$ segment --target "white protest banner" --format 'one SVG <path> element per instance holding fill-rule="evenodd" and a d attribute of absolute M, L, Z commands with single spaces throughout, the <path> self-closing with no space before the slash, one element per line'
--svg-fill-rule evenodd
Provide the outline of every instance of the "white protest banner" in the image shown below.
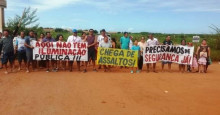
<path fill-rule="evenodd" d="M 193 57 L 194 47 L 182 46 L 164 45 L 157 45 L 155 46 L 149 46 L 144 49 L 143 60 L 144 63 L 156 63 L 158 61 L 167 61 L 176 63 L 181 64 L 192 64 Z"/>
<path fill-rule="evenodd" d="M 33 41 L 33 48 L 34 46 L 33 53 L 33 59 L 36 60 L 68 60 L 75 61 L 73 60 L 80 61 L 88 61 L 88 57 L 87 42 L 74 43 L 66 42 L 39 42 Z"/>
<path fill-rule="evenodd" d="M 197 42 L 197 44 L 200 40 L 200 36 L 193 36 L 192 42 Z"/>

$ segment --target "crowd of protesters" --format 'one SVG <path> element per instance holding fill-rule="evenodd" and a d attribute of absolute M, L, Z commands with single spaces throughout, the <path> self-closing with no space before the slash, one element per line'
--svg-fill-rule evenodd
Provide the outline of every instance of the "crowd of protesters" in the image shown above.
<path fill-rule="evenodd" d="M 33 51 L 34 47 L 32 45 L 32 41 L 44 42 L 69 42 L 73 43 L 78 42 L 88 42 L 88 61 L 82 62 L 84 61 L 76 61 L 77 69 L 79 71 L 81 71 L 81 67 L 84 66 L 82 71 L 86 74 L 88 65 L 92 65 L 92 71 L 97 72 L 95 63 L 97 54 L 97 47 L 110 48 L 116 48 L 117 44 L 116 42 L 116 38 L 112 38 L 106 34 L 105 28 L 100 31 L 100 35 L 96 36 L 93 29 L 89 29 L 88 35 L 84 31 L 80 36 L 75 28 L 72 31 L 72 35 L 68 36 L 67 41 L 64 41 L 63 35 L 59 34 L 54 39 L 50 32 L 41 33 L 38 39 L 36 32 L 31 30 L 26 37 L 25 32 L 21 31 L 17 36 L 17 34 L 19 27 L 17 27 L 14 32 L 10 34 L 9 30 L 5 29 L 0 35 L 0 54 L 1 62 L 0 69 L 5 68 L 5 74 L 15 71 L 15 61 L 17 58 L 18 66 L 17 70 L 19 71 L 25 68 L 26 72 L 29 73 L 30 71 L 30 66 L 32 66 L 32 71 L 37 71 L 38 69 L 45 68 L 46 72 L 56 72 L 60 70 L 67 70 L 67 63 L 68 65 L 68 69 L 71 73 L 73 70 L 73 65 L 74 61 L 70 61 L 44 60 L 37 61 L 33 59 Z M 140 40 L 134 39 L 131 35 L 130 37 L 128 32 L 124 32 L 124 35 L 120 39 L 120 49 L 133 50 L 138 51 L 138 68 L 130 68 L 132 73 L 136 72 L 137 73 L 141 72 L 143 68 L 143 51 L 146 46 L 163 45 L 178 45 L 173 43 L 169 34 L 162 43 L 159 43 L 158 39 L 153 36 L 153 34 L 149 34 L 148 36 L 142 36 Z M 211 51 L 205 39 L 203 39 L 201 44 L 193 55 L 192 65 L 179 64 L 179 72 L 197 72 L 202 73 L 202 72 L 206 73 L 207 71 L 208 65 L 210 65 L 210 53 Z M 172 62 L 168 61 L 162 61 L 161 66 L 162 68 L 162 72 L 164 72 L 164 68 L 167 63 L 168 66 L 168 71 L 171 72 L 171 68 Z M 156 66 L 156 62 L 151 64 L 146 64 L 147 72 L 150 72 L 150 68 L 152 65 L 152 71 L 157 73 Z M 193 44 L 183 39 L 179 45 L 184 46 L 188 46 L 192 48 Z M 104 72 L 110 71 L 113 66 L 107 66 L 103 65 Z M 8 61 L 10 65 L 10 71 L 7 65 Z M 102 65 L 98 65 L 98 69 L 101 69 Z"/>

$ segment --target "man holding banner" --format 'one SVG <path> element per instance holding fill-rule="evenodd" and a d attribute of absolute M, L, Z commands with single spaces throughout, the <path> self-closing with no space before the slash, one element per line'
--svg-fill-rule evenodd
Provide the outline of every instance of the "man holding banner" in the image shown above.
<path fill-rule="evenodd" d="M 36 65 L 36 61 L 34 60 L 33 59 L 33 51 L 34 47 L 33 46 L 33 42 L 36 41 L 36 38 L 34 38 L 34 31 L 29 31 L 29 37 L 28 35 L 25 39 L 25 44 L 24 44 L 26 48 L 26 52 L 27 62 L 27 71 L 25 72 L 29 73 L 30 72 L 29 67 L 30 69 L 30 65 L 32 62 L 32 69 L 35 69 Z"/>
<path fill-rule="evenodd" d="M 52 37 L 50 32 L 46 32 L 46 36 L 43 40 L 42 42 L 46 42 L 47 43 L 51 42 L 55 42 L 57 41 L 53 38 Z M 57 64 L 56 60 L 51 60 L 52 71 L 55 72 L 59 71 L 56 69 L 56 64 Z M 46 72 L 50 72 L 49 68 L 50 70 L 50 60 L 46 60 L 46 64 L 47 68 Z"/>
<path fill-rule="evenodd" d="M 173 45 L 173 42 L 171 40 L 171 36 L 169 34 L 166 38 L 166 39 L 163 43 L 163 45 Z M 171 66 L 172 62 L 170 61 L 164 61 L 166 60 L 162 61 L 162 72 L 164 72 L 164 65 L 167 64 L 168 64 L 169 73 L 171 70 Z"/>
<path fill-rule="evenodd" d="M 148 41 L 147 39 L 147 44 L 145 45 L 149 46 L 152 46 L 159 45 L 158 39 L 153 37 L 153 34 L 150 34 L 149 37 Z M 157 73 L 156 68 L 156 62 L 154 62 L 153 65 L 153 72 Z M 149 68 L 150 64 L 148 62 L 147 64 L 147 72 L 149 72 Z"/>
<path fill-rule="evenodd" d="M 81 41 L 81 37 L 77 36 L 77 30 L 75 29 L 72 30 L 73 33 L 74 34 L 68 37 L 67 42 L 74 43 L 80 43 Z M 70 61 L 69 62 L 69 71 L 72 72 L 73 66 L 73 64 L 74 60 Z M 77 64 L 78 71 L 80 71 L 80 60 L 76 60 Z"/>

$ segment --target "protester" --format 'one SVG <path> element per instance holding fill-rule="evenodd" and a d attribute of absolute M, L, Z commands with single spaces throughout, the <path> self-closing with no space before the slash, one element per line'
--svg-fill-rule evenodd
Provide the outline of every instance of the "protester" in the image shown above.
<path fill-rule="evenodd" d="M 111 42 L 111 38 L 108 36 L 107 36 L 106 31 L 107 30 L 103 29 L 99 32 L 101 33 L 97 38 L 97 42 L 99 43 L 105 40 L 104 39 L 105 37 L 108 37 L 108 42 Z M 98 46 L 99 46 L 99 45 L 98 44 Z"/>
<path fill-rule="evenodd" d="M 19 65 L 18 70 L 19 72 L 22 68 L 21 69 L 22 59 L 24 61 L 25 67 L 27 70 L 26 66 L 27 60 L 26 55 L 26 51 L 24 43 L 25 43 L 25 34 L 22 30 L 22 32 L 20 32 L 20 37 L 17 38 L 16 42 L 16 46 L 15 50 L 16 48 L 15 52 L 16 50 L 18 55 L 18 59 Z"/>
<path fill-rule="evenodd" d="M 130 40 L 129 47 L 130 50 L 133 46 L 133 40 L 132 42 L 133 36 L 129 36 Z"/>
<path fill-rule="evenodd" d="M 32 69 L 35 70 L 36 68 L 36 62 L 37 61 L 33 60 L 33 51 L 34 47 L 33 46 L 33 42 L 36 41 L 36 38 L 34 38 L 34 31 L 30 30 L 32 31 L 29 31 L 29 36 L 26 36 L 25 39 L 25 44 L 24 44 L 26 48 L 26 52 L 27 62 L 27 71 L 25 72 L 29 73 L 30 71 L 30 65 L 32 62 Z"/>
<path fill-rule="evenodd" d="M 149 34 L 149 39 L 147 41 L 146 45 L 149 46 L 159 45 L 159 43 L 158 39 L 153 37 L 153 34 Z M 153 63 L 153 72 L 157 73 L 156 68 L 156 63 Z M 147 72 L 149 72 L 149 69 L 150 65 L 148 62 L 147 67 Z"/>
<path fill-rule="evenodd" d="M 185 71 L 185 64 L 179 64 L 179 72 L 180 72 L 184 73 Z M 183 39 L 181 41 L 181 46 L 186 46 L 186 41 L 187 40 Z"/>
<path fill-rule="evenodd" d="M 198 68 L 197 56 L 194 52 L 193 56 L 192 65 L 191 67 L 193 72 L 194 72 L 194 69 L 197 68 Z"/>
<path fill-rule="evenodd" d="M 46 60 L 46 65 L 47 69 L 46 72 L 50 72 L 50 61 L 51 61 L 52 70 L 53 72 L 57 72 L 59 70 L 55 67 L 57 67 L 57 61 L 56 60 Z M 42 42 L 47 43 L 51 42 L 55 42 L 57 41 L 53 38 L 52 37 L 50 32 L 46 32 L 46 36 L 43 40 Z"/>
<path fill-rule="evenodd" d="M 58 71 L 60 67 L 62 70 L 66 70 L 66 60 L 57 60 L 57 67 L 56 67 Z M 57 36 L 57 42 L 59 43 L 63 43 L 64 42 L 63 37 L 63 36 L 64 35 L 60 34 L 58 35 Z M 60 66 L 61 64 L 61 68 Z"/>
<path fill-rule="evenodd" d="M 112 43 L 112 48 L 116 48 L 116 39 L 114 38 L 112 38 L 111 45 Z"/>
<path fill-rule="evenodd" d="M 138 46 L 140 47 L 140 57 L 138 61 L 138 69 L 141 70 L 142 70 L 143 66 L 143 52 L 146 46 L 145 36 L 144 38 L 142 35 L 141 40 L 142 41 L 138 42 Z"/>
<path fill-rule="evenodd" d="M 46 61 L 44 60 L 41 60 L 37 61 L 37 62 L 40 69 L 45 68 L 46 68 Z M 45 34 L 43 33 L 41 33 L 39 38 L 36 40 L 39 42 L 43 42 L 43 40 L 45 36 Z"/>
<path fill-rule="evenodd" d="M 93 67 L 93 71 L 96 72 L 97 72 L 96 67 L 95 69 L 95 64 L 96 54 L 95 47 L 97 43 L 97 39 L 94 34 L 94 30 L 92 29 L 90 29 L 89 32 L 89 34 L 86 39 L 87 39 L 88 45 L 88 60 L 85 64 L 85 67 L 83 72 L 85 72 L 83 73 L 87 72 L 87 68 L 89 60 L 91 59 L 92 61 Z M 107 37 L 106 35 L 105 37 Z"/>
<path fill-rule="evenodd" d="M 108 37 L 108 42 L 111 42 L 111 38 L 108 36 L 107 36 L 106 31 L 107 30 L 103 29 L 99 32 L 102 34 L 98 35 L 97 39 L 96 52 L 96 57 L 97 55 L 97 47 L 99 46 L 99 42 L 100 44 L 103 40 L 104 42 L 104 38 L 107 37 Z M 98 69 L 101 69 L 101 65 L 99 65 Z"/>
<path fill-rule="evenodd" d="M 210 63 L 211 61 L 210 54 L 211 50 L 209 46 L 208 47 L 206 39 L 203 39 L 201 44 L 197 49 L 197 55 L 199 60 L 200 56 L 200 52 L 202 52 L 204 48 L 205 50 L 206 48 L 207 56 L 206 58 L 207 62 L 204 72 L 206 73 L 208 68 L 208 65 L 212 64 Z M 200 68 L 199 66 L 198 69 Z"/>
<path fill-rule="evenodd" d="M 198 61 L 199 65 L 199 73 L 203 73 L 204 71 L 204 74 L 206 70 L 207 58 L 208 55 L 206 50 L 208 49 L 204 48 L 203 47 L 203 51 L 201 51 L 199 55 L 200 55 L 200 57 Z"/>
<path fill-rule="evenodd" d="M 162 72 L 164 72 L 164 65 L 167 64 L 168 64 L 168 71 L 171 72 L 171 66 L 172 62 L 171 61 L 167 61 L 163 60 L 162 63 Z M 166 46 L 170 45 L 173 45 L 173 42 L 171 40 L 171 36 L 169 35 L 165 38 L 167 39 L 163 41 L 163 45 L 168 45 Z"/>
<path fill-rule="evenodd" d="M 120 48 L 122 49 L 129 50 L 130 41 L 130 37 L 128 36 L 128 32 L 124 32 L 124 37 L 123 35 L 120 39 Z M 122 66 L 121 67 L 122 69 Z M 125 66 L 125 68 L 126 68 L 126 67 Z"/>
<path fill-rule="evenodd" d="M 111 48 L 112 46 L 112 44 L 108 41 L 108 37 L 107 36 L 103 39 L 105 40 L 100 42 L 102 43 L 99 44 L 99 47 L 106 48 Z M 104 65 L 104 72 L 107 72 L 107 70 L 110 71 L 110 66 L 107 67 L 107 65 Z"/>
<path fill-rule="evenodd" d="M 81 36 L 80 38 L 77 34 L 77 30 L 75 29 L 72 30 L 73 34 L 74 35 L 69 36 L 67 40 L 67 42 L 75 43 L 80 42 L 81 42 Z M 72 72 L 73 68 L 73 64 L 74 60 L 70 61 L 69 62 L 69 71 Z M 78 60 L 76 60 L 77 64 L 78 71 L 80 71 L 80 61 Z"/>
<path fill-rule="evenodd" d="M 37 40 L 38 42 L 42 42 L 45 36 L 44 33 L 41 33 L 39 38 Z"/>
<path fill-rule="evenodd" d="M 138 47 L 138 40 L 136 39 L 133 46 L 132 46 L 131 50 L 138 51 L 138 61 L 140 57 L 140 53 L 141 49 L 139 45 Z M 131 74 L 133 74 L 135 72 L 132 70 L 136 69 L 136 73 L 139 73 L 140 72 L 138 68 L 139 67 L 132 67 L 131 70 Z"/>
<path fill-rule="evenodd" d="M 191 72 L 192 70 L 191 69 L 191 65 L 189 64 L 187 64 L 187 72 Z M 188 47 L 193 47 L 193 43 L 191 42 L 189 42 L 188 45 Z"/>
<path fill-rule="evenodd" d="M 81 38 L 81 42 L 87 42 L 87 36 L 85 32 L 82 32 Z M 86 61 L 82 61 L 81 64 L 81 66 L 84 66 L 85 62 Z"/>
<path fill-rule="evenodd" d="M 128 50 L 129 49 L 130 39 L 128 36 L 128 32 L 124 32 L 124 36 L 120 38 L 120 45 L 121 49 L 125 49 Z"/>
<path fill-rule="evenodd" d="M 0 59 L 1 64 L 0 67 L 1 70 L 3 66 L 2 65 L 3 52 L 2 51 L 2 44 L 1 44 L 0 45 Z M 3 40 L 3 37 L 1 31 L 0 34 L 0 44 L 2 40 Z"/>
<path fill-rule="evenodd" d="M 5 29 L 3 32 L 4 36 L 4 40 L 3 38 L 0 43 L 2 46 L 3 54 L 2 63 L 4 67 L 5 65 L 5 74 L 8 74 L 7 65 L 8 60 L 10 63 L 10 68 L 12 73 L 13 71 L 14 58 L 14 54 L 13 39 L 14 37 L 17 33 L 20 26 L 20 21 L 19 23 L 16 27 L 15 31 L 13 33 L 11 37 L 9 34 L 9 30 Z"/>

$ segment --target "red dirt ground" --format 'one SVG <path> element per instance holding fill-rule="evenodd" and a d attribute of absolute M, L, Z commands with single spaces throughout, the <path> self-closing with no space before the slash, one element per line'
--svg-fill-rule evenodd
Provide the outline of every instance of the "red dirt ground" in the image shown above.
<path fill-rule="evenodd" d="M 3 70 L 0 70 L 0 114 L 4 115 L 78 115 L 220 115 L 220 64 L 215 63 L 210 66 L 207 74 L 191 73 L 181 73 L 177 72 L 177 64 L 173 64 L 173 73 L 166 72 L 164 73 L 146 73 L 146 66 L 140 74 L 130 74 L 128 69 L 113 68 L 111 72 L 104 73 L 102 69 L 97 73 L 91 71 L 91 67 L 89 68 L 87 73 L 77 72 L 76 69 L 72 72 L 65 71 L 47 73 L 43 70 L 36 72 L 26 73 L 23 71 L 5 75 Z M 160 66 L 158 63 L 157 67 L 160 72 Z"/>

